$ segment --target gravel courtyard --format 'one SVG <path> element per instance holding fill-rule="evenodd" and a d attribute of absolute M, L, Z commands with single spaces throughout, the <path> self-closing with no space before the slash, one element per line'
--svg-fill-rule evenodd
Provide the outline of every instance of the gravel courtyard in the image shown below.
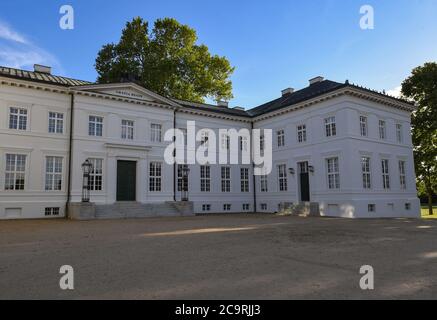
<path fill-rule="evenodd" d="M 219 215 L 184 218 L 156 218 L 136 220 L 80 221 L 52 220 L 0 221 L 0 299 L 78 299 L 308 299 L 431 298 L 437 299 L 437 221 L 399 219 L 367 220 L 285 217 L 266 215 Z M 375 290 L 362 291 L 359 286 L 359 270 L 362 265 L 372 265 L 375 273 Z M 74 269 L 74 290 L 61 290 L 59 286 L 59 267 L 70 264 Z"/>

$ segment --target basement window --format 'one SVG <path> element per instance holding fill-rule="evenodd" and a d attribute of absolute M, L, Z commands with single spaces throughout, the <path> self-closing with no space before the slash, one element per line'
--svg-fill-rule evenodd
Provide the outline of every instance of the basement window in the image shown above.
<path fill-rule="evenodd" d="M 243 207 L 243 211 L 249 211 L 250 207 L 250 204 L 243 204 L 242 207 Z"/>
<path fill-rule="evenodd" d="M 368 212 L 375 212 L 376 210 L 376 205 L 374 204 L 368 204 Z"/>
<path fill-rule="evenodd" d="M 405 210 L 411 210 L 411 203 L 405 203 Z"/>
<path fill-rule="evenodd" d="M 45 210 L 45 216 L 59 216 L 60 210 L 60 208 L 58 207 L 46 207 Z"/>
<path fill-rule="evenodd" d="M 261 210 L 265 210 L 263 211 L 267 210 L 267 204 L 265 203 L 261 203 L 260 206 Z"/>
<path fill-rule="evenodd" d="M 211 205 L 209 204 L 203 204 L 202 207 L 202 211 L 210 211 L 211 209 Z"/>
<path fill-rule="evenodd" d="M 226 211 L 230 211 L 231 209 L 231 204 L 224 204 L 223 206 L 223 210 Z"/>

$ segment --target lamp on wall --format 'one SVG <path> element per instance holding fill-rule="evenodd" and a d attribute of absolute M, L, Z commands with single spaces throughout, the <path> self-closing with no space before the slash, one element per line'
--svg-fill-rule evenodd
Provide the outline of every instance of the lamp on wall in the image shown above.
<path fill-rule="evenodd" d="M 293 168 L 288 168 L 289 174 L 294 175 L 295 173 L 295 169 Z"/>
<path fill-rule="evenodd" d="M 92 170 L 92 165 L 91 163 L 87 158 L 84 163 L 80 166 L 82 166 L 83 174 L 82 196 L 82 202 L 89 202 L 90 200 L 90 188 L 89 181 L 90 181 L 89 177 Z"/>
<path fill-rule="evenodd" d="M 312 166 L 308 166 L 308 169 L 310 173 L 314 173 L 314 167 Z"/>

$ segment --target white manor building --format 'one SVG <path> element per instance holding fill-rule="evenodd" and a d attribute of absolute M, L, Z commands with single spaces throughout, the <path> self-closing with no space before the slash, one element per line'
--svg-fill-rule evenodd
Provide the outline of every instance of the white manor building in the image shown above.
<path fill-rule="evenodd" d="M 36 65 L 33 72 L 0 66 L 0 219 L 41 218 L 72 216 L 82 200 L 82 163 L 88 159 L 93 165 L 90 180 L 90 218 L 166 215 L 180 212 L 200 214 L 234 212 L 277 212 L 294 205 L 311 203 L 322 216 L 371 218 L 376 217 L 419 217 L 420 207 L 416 192 L 413 152 L 410 130 L 410 115 L 415 107 L 410 103 L 348 83 L 339 83 L 318 77 L 311 79 L 308 86 L 299 90 L 285 89 L 279 98 L 249 110 L 228 107 L 225 103 L 214 105 L 194 103 L 163 97 L 133 83 L 98 84 L 52 75 L 50 68 Z M 169 128 L 185 128 L 188 120 L 196 120 L 196 128 L 223 129 L 273 129 L 273 169 L 269 175 L 253 176 L 253 165 L 189 165 L 188 185 L 189 209 L 181 203 L 183 181 L 179 166 L 166 164 L 164 157 L 165 142 L 162 135 Z"/>

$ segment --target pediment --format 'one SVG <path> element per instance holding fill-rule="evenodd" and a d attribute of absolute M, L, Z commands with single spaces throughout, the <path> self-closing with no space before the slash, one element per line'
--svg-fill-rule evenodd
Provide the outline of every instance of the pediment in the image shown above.
<path fill-rule="evenodd" d="M 139 100 L 146 102 L 151 102 L 168 105 L 174 106 L 178 106 L 177 103 L 167 98 L 153 92 L 138 85 L 134 83 L 116 83 L 112 84 L 99 84 L 82 86 L 79 88 L 75 87 L 76 90 L 85 91 L 115 96 L 123 98 Z"/>

